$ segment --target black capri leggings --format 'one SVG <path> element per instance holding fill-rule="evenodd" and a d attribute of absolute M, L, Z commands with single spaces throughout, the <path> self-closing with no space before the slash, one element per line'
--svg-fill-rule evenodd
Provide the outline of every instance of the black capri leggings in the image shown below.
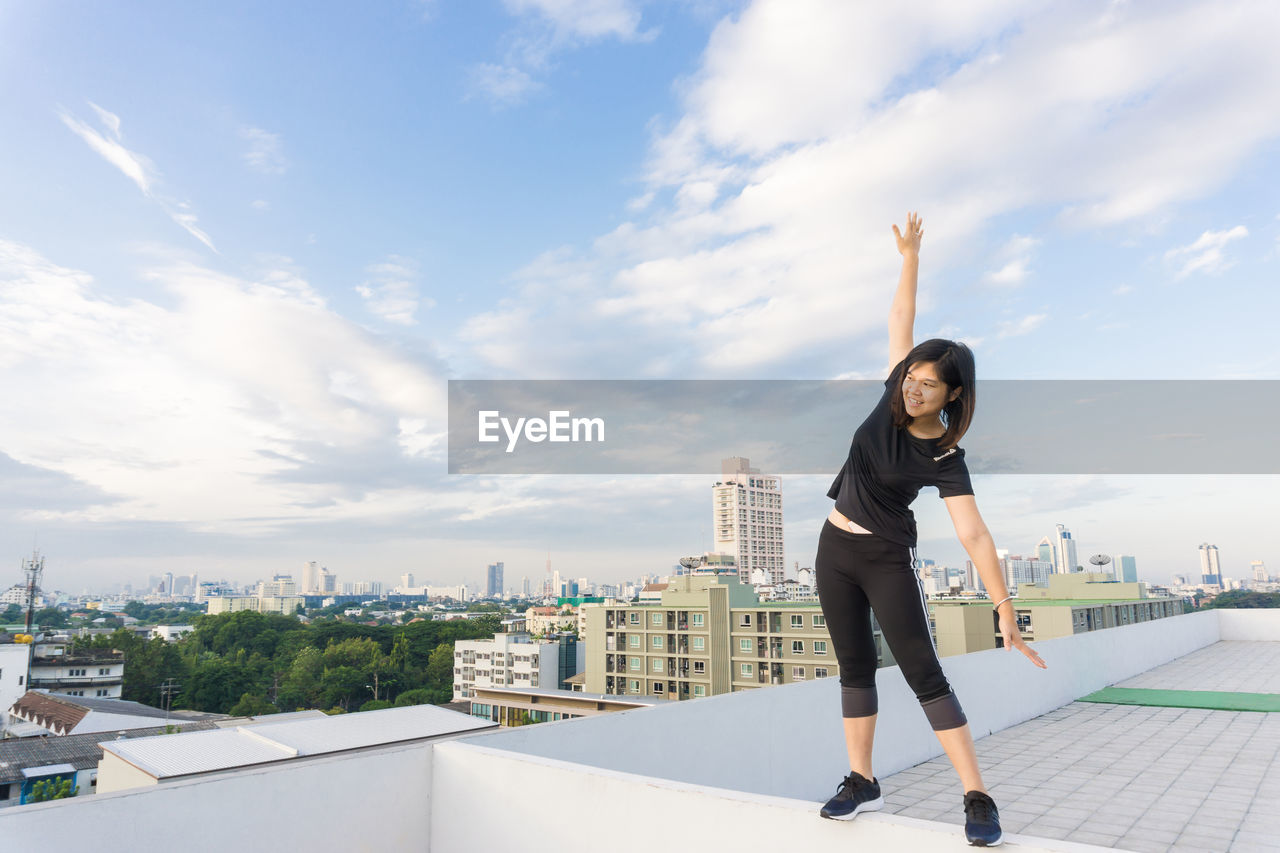
<path fill-rule="evenodd" d="M 871 617 L 872 610 L 893 655 L 934 730 L 950 729 L 966 724 L 966 717 L 942 670 L 929 631 L 925 593 L 914 567 L 916 549 L 890 542 L 876 534 L 858 534 L 843 530 L 827 519 L 821 531 L 815 563 L 817 592 L 839 665 L 843 717 L 862 717 L 877 714 L 878 707 L 875 683 L 877 660 Z"/>

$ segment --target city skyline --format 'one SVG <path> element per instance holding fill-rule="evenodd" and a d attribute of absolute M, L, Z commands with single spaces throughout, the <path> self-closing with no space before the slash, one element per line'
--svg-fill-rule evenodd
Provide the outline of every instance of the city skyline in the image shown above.
<path fill-rule="evenodd" d="M 666 572 L 678 557 L 714 549 L 706 498 L 714 470 L 701 477 L 449 476 L 445 468 L 445 388 L 448 378 L 882 378 L 888 366 L 885 321 L 898 261 L 888 226 L 918 208 L 925 219 L 916 337 L 958 337 L 975 349 L 979 378 L 1280 379 L 1269 323 L 1279 310 L 1280 215 L 1274 204 L 1280 113 L 1258 109 L 1280 82 L 1280 8 L 1244 2 L 1090 3 L 1026 10 L 1015 4 L 922 4 L 911 13 L 838 2 L 601 2 L 592 16 L 560 3 L 442 4 L 408 0 L 368 10 L 331 2 L 306 8 L 233 3 L 209 10 L 138 1 L 127 16 L 110 7 L 11 6 L 0 12 L 9 47 L 0 57 L 5 191 L 0 208 L 0 369 L 11 404 L 0 417 L 0 550 L 15 568 L 38 540 L 51 588 L 81 589 L 114 577 L 193 573 L 248 582 L 317 561 L 344 577 L 392 582 L 400 573 L 482 588 L 485 565 L 503 559 L 508 577 L 538 579 L 548 550 L 564 576 L 610 579 Z M 1044 477 L 975 475 L 977 502 L 1000 548 L 1027 553 L 1060 522 L 1078 537 L 1080 553 L 1134 554 L 1142 580 L 1199 575 L 1198 544 L 1217 544 L 1226 577 L 1248 578 L 1252 560 L 1280 566 L 1280 539 L 1269 519 L 1275 476 Z M 827 476 L 784 476 L 786 566 L 811 564 L 842 444 Z M 915 503 L 922 557 L 964 565 L 945 507 L 928 488 Z M 775 469 L 755 448 L 723 448 L 767 472 Z"/>

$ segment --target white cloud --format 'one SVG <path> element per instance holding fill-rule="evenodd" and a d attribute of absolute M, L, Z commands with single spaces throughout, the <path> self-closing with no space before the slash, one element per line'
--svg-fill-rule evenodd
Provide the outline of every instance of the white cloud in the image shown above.
<path fill-rule="evenodd" d="M 283 153 L 283 148 L 280 136 L 256 127 L 246 127 L 241 129 L 241 137 L 249 145 L 243 156 L 247 164 L 258 171 L 269 174 L 282 174 L 288 169 L 288 163 Z"/>
<path fill-rule="evenodd" d="M 417 322 L 415 315 L 419 307 L 430 308 L 434 306 L 434 300 L 419 295 L 417 283 L 417 265 L 409 259 L 391 255 L 386 261 L 368 267 L 369 279 L 354 288 L 365 302 L 366 308 L 386 321 L 402 325 L 412 325 Z"/>
<path fill-rule="evenodd" d="M 1217 274 L 1228 268 L 1233 263 L 1224 256 L 1224 249 L 1228 243 L 1248 236 L 1249 232 L 1245 226 L 1238 225 L 1228 230 L 1218 231 L 1204 231 L 1194 243 L 1169 250 L 1165 255 L 1165 260 L 1179 267 L 1175 277 L 1180 279 L 1195 272 Z"/>
<path fill-rule="evenodd" d="M 1020 320 L 1015 322 L 1003 321 L 999 324 L 996 337 L 1003 338 L 1028 334 L 1040 326 L 1048 316 L 1044 314 L 1032 314 L 1024 317 Z"/>
<path fill-rule="evenodd" d="M 627 40 L 637 38 L 641 16 L 639 4 L 630 0 L 504 0 L 505 7 L 515 15 L 536 15 L 552 26 L 559 41 L 577 38 L 588 40 L 611 37 Z"/>
<path fill-rule="evenodd" d="M 480 62 L 469 70 L 469 96 L 483 96 L 495 104 L 504 106 L 518 103 L 524 100 L 527 96 L 541 88 L 542 84 L 534 80 L 527 72 L 515 67 Z"/>
<path fill-rule="evenodd" d="M 1258 109 L 1280 85 L 1280 6 L 1246 1 L 1119 6 L 1102 15 L 1094 4 L 1026 4 L 1010 0 L 963 3 L 929 0 L 903 7 L 816 0 L 759 0 L 716 26 L 697 71 L 680 87 L 683 109 L 653 140 L 646 188 L 655 198 L 574 258 L 574 281 L 518 276 L 506 301 L 463 327 L 463 340 L 479 342 L 487 329 L 502 328 L 508 339 L 487 350 L 493 371 L 661 375 L 673 365 L 713 375 L 735 375 L 848 350 L 850 341 L 879 340 L 899 261 L 888 226 L 908 209 L 921 209 L 927 222 L 918 310 L 926 320 L 945 297 L 929 286 L 929 272 L 971 263 L 972 246 L 1027 209 L 1058 214 L 1054 227 L 1082 229 L 1147 222 L 1216 191 L 1246 158 L 1280 135 L 1280 111 Z M 1027 280 L 1031 247 L 994 267 L 995 282 Z M 578 346 L 600 353 L 624 333 L 630 343 L 626 358 L 576 360 Z M 564 353 L 547 353 L 542 340 L 574 340 Z M 867 346 L 866 359 L 879 361 L 879 346 Z"/>
<path fill-rule="evenodd" d="M 156 190 L 156 174 L 154 166 L 147 158 L 126 148 L 120 141 L 120 118 L 90 101 L 90 105 L 113 138 L 109 139 L 90 126 L 65 111 L 60 111 L 59 116 L 65 125 L 92 149 L 136 184 L 144 195 L 157 203 L 172 220 L 215 253 L 216 249 L 210 237 L 197 224 L 198 220 L 187 202 L 174 200 L 159 194 Z"/>
<path fill-rule="evenodd" d="M 266 200 L 262 199 L 258 199 L 251 202 L 250 206 L 257 211 L 268 211 L 270 208 L 270 203 Z"/>
<path fill-rule="evenodd" d="M 1002 286 L 1016 286 L 1022 284 L 1026 279 L 1035 248 L 1040 244 L 1040 240 L 1032 237 L 1015 235 L 997 253 L 996 259 L 1000 266 L 984 275 L 984 281 L 990 284 Z"/>
<path fill-rule="evenodd" d="M 544 85 L 540 79 L 549 68 L 553 56 L 562 51 L 600 40 L 646 41 L 656 37 L 657 30 L 640 31 L 641 4 L 635 0 L 503 0 L 506 10 L 518 19 L 516 27 L 504 36 L 503 60 L 499 63 L 479 63 L 469 68 L 467 97 L 481 95 L 498 105 L 505 106 L 521 102 Z"/>
<path fill-rule="evenodd" d="M 386 458 L 389 467 L 410 456 L 441 460 L 445 412 L 443 375 L 435 367 L 410 361 L 328 309 L 291 267 L 267 272 L 254 280 L 238 279 L 173 259 L 149 266 L 144 276 L 165 291 L 165 304 L 107 297 L 89 274 L 55 265 L 28 247 L 0 240 L 0 374 L 7 389 L 25 404 L 0 413 L 0 446 L 19 462 L 65 473 L 111 496 L 113 501 L 61 513 L 67 521 L 165 521 L 230 534 L 260 532 L 287 523 L 373 517 L 465 501 L 465 494 L 434 497 L 423 488 L 371 483 L 356 491 L 319 473 L 298 478 L 297 471 L 333 464 L 332 458 Z M 35 410 L 59 429 L 33 430 L 28 414 Z"/>
<path fill-rule="evenodd" d="M 60 112 L 59 116 L 65 125 L 84 141 L 92 149 L 136 184 L 144 194 L 150 196 L 153 179 L 154 168 L 146 158 L 125 148 L 119 141 L 119 118 L 92 104 L 94 110 L 101 116 L 110 117 L 109 129 L 116 139 L 108 139 L 88 125 L 66 112 Z"/>

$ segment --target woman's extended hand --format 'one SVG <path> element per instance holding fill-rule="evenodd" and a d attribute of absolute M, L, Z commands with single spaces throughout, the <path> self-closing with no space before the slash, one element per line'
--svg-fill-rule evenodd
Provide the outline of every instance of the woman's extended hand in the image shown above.
<path fill-rule="evenodd" d="M 1047 664 L 1043 661 L 1036 651 L 1030 648 L 1022 638 L 1015 618 L 1011 615 L 1003 615 L 999 616 L 999 626 L 1005 648 L 1009 650 L 1016 648 L 1037 666 L 1043 669 L 1047 669 Z"/>
<path fill-rule="evenodd" d="M 922 221 L 916 213 L 909 213 L 907 218 L 906 231 L 905 235 L 900 232 L 896 223 L 892 226 L 899 252 L 905 256 L 909 254 L 918 255 L 923 234 Z"/>

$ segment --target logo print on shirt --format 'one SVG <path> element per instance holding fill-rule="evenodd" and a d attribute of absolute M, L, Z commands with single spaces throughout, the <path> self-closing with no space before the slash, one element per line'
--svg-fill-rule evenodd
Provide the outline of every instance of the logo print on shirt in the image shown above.
<path fill-rule="evenodd" d="M 944 458 L 956 452 L 957 448 L 953 447 L 944 453 L 940 455 L 932 458 L 935 462 L 939 461 Z"/>

